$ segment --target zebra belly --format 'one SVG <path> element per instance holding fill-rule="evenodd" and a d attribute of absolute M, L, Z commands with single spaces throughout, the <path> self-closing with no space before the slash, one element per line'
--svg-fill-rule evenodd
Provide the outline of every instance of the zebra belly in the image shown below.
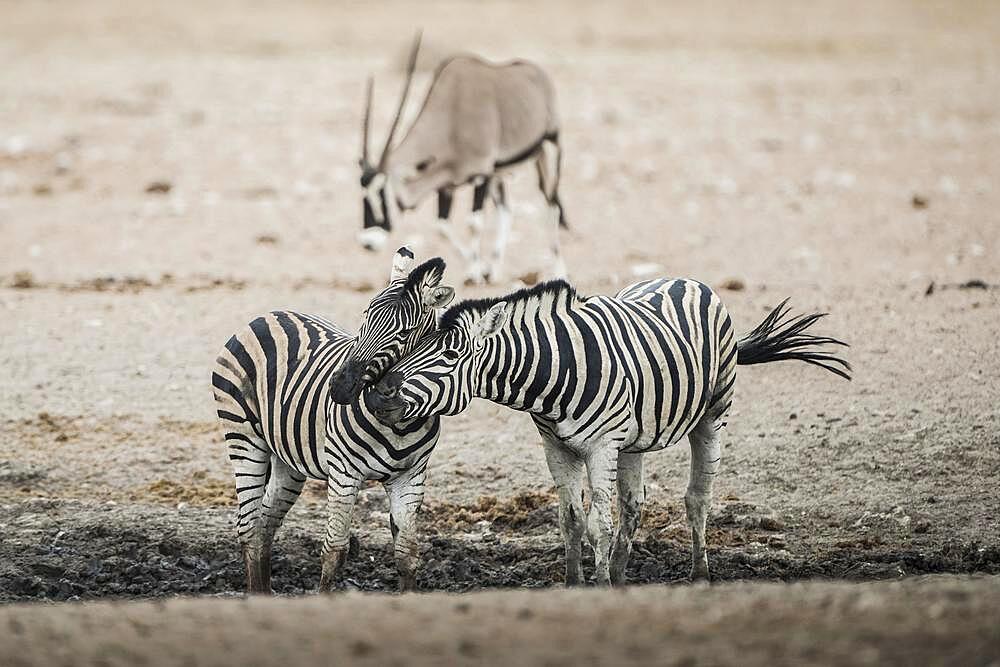
<path fill-rule="evenodd" d="M 324 454 L 324 442 L 326 430 L 325 413 L 325 399 L 320 405 L 319 414 L 313 419 L 307 419 L 297 423 L 286 423 L 285 430 L 273 431 L 266 439 L 274 454 L 283 462 L 300 473 L 315 479 L 325 479 L 328 471 L 328 463 Z M 293 411 L 299 406 L 292 406 Z M 307 411 L 308 407 L 303 406 Z"/>
<path fill-rule="evenodd" d="M 351 471 L 354 476 L 383 481 L 388 481 L 419 466 L 425 465 L 438 439 L 440 430 L 440 418 L 434 417 L 389 427 L 381 424 L 367 408 L 362 400 L 349 405 L 329 404 L 328 424 L 325 451 L 327 458 L 337 463 L 339 469 Z"/>
<path fill-rule="evenodd" d="M 290 373 L 287 390 L 295 400 L 282 404 L 267 440 L 276 456 L 299 472 L 315 479 L 326 479 L 330 473 L 330 465 L 349 471 L 354 478 L 388 480 L 410 469 L 422 459 L 426 460 L 437 439 L 439 428 L 437 419 L 420 421 L 407 427 L 394 428 L 383 426 L 360 401 L 349 405 L 335 404 L 329 397 L 329 376 L 336 363 L 306 369 L 313 391 L 299 394 L 293 391 L 294 384 Z"/>

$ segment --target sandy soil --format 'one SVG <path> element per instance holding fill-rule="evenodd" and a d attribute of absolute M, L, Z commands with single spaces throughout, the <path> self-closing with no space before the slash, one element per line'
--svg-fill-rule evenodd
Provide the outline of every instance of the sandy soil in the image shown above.
<path fill-rule="evenodd" d="M 0 661 L 12 667 L 59 667 L 78 664 L 192 666 L 300 664 L 415 665 L 507 665 L 515 651 L 521 664 L 554 665 L 770 665 L 995 664 L 1000 654 L 1000 633 L 994 619 L 1000 600 L 1000 578 L 934 578 L 868 585 L 817 583 L 634 588 L 609 595 L 597 591 L 491 592 L 454 596 L 439 593 L 395 598 L 357 594 L 293 599 L 212 600 L 172 600 L 165 603 L 100 603 L 54 607 L 10 606 L 0 609 Z"/>
<path fill-rule="evenodd" d="M 259 312 L 284 307 L 322 314 L 352 327 L 373 288 L 386 278 L 390 254 L 364 255 L 353 240 L 361 221 L 356 162 L 364 75 L 377 74 L 375 137 L 381 143 L 400 82 L 400 62 L 414 26 L 424 25 L 427 63 L 455 49 L 539 60 L 556 80 L 565 130 L 564 199 L 572 229 L 563 243 L 573 280 L 583 292 L 613 292 L 646 272 L 694 276 L 721 288 L 739 329 L 747 330 L 786 295 L 798 309 L 830 311 L 823 330 L 850 341 L 856 380 L 848 384 L 808 367 L 776 365 L 743 369 L 729 422 L 710 538 L 712 567 L 718 580 L 829 578 L 867 580 L 937 572 L 1000 572 L 1000 418 L 997 413 L 999 289 L 1000 9 L 987 4 L 883 3 L 760 3 L 751 14 L 738 2 L 656 8 L 641 4 L 500 2 L 479 6 L 424 2 L 418 17 L 402 2 L 331 7 L 321 3 L 119 3 L 95 0 L 58 7 L 42 2 L 0 3 L 0 390 L 0 601 L 236 593 L 243 583 L 231 530 L 232 482 L 214 424 L 208 374 L 215 353 L 232 331 Z M 420 586 L 440 590 L 555 585 L 562 569 L 554 500 L 537 437 L 527 417 L 481 402 L 448 421 L 433 461 L 424 527 L 429 541 Z M 682 504 L 688 454 L 682 445 L 648 459 L 650 503 L 629 577 L 635 582 L 682 582 L 689 566 Z M 288 594 L 314 589 L 323 507 L 312 486 L 278 536 L 275 589 Z M 349 566 L 347 588 L 394 588 L 384 498 L 366 489 L 356 525 L 363 549 Z M 516 213 L 508 273 L 525 277 L 544 269 L 540 202 L 530 168 L 510 187 Z M 453 259 L 431 229 L 432 202 L 407 218 L 395 240 Z M 462 289 L 460 295 L 493 293 L 500 288 Z"/>

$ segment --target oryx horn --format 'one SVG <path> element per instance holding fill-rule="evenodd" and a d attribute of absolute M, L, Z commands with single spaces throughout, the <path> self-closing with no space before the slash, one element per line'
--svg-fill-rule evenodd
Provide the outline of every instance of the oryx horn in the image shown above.
<path fill-rule="evenodd" d="M 370 125 L 370 119 L 373 97 L 373 88 L 374 82 L 372 76 L 369 76 L 367 81 L 366 100 L 365 108 L 363 117 L 362 138 L 362 167 L 366 169 L 370 167 L 369 143 Z"/>
<path fill-rule="evenodd" d="M 417 57 L 420 45 L 422 33 L 418 31 L 415 36 L 409 59 L 405 81 L 399 105 L 388 134 L 386 140 L 380 159 L 378 170 L 383 172 L 388 157 L 390 148 L 393 142 L 395 133 L 397 129 L 403 110 L 405 106 L 416 65 Z"/>

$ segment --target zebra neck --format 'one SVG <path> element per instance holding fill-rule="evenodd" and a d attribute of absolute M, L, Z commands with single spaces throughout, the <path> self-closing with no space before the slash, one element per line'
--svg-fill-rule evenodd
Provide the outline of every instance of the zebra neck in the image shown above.
<path fill-rule="evenodd" d="M 524 310 L 517 307 L 511 318 L 497 335 L 485 341 L 482 359 L 476 379 L 474 395 L 511 408 L 559 419 L 565 407 L 560 400 L 565 392 L 569 375 L 576 375 L 575 360 L 585 358 L 581 338 L 570 314 L 564 308 L 554 307 Z"/>

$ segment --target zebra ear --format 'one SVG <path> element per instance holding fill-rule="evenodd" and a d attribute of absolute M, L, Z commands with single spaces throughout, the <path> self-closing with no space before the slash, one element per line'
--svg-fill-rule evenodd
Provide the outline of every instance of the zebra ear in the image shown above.
<path fill-rule="evenodd" d="M 393 257 L 390 275 L 390 282 L 406 278 L 410 272 L 410 268 L 414 260 L 414 255 L 409 246 L 402 246 L 396 252 Z"/>
<path fill-rule="evenodd" d="M 438 286 L 434 287 L 426 287 L 421 298 L 424 306 L 429 309 L 442 308 L 448 305 L 454 299 L 455 291 L 453 287 L 449 286 Z"/>
<path fill-rule="evenodd" d="M 472 334 L 474 338 L 483 339 L 496 335 L 508 319 L 507 303 L 502 301 L 492 305 L 487 312 L 472 326 Z"/>

